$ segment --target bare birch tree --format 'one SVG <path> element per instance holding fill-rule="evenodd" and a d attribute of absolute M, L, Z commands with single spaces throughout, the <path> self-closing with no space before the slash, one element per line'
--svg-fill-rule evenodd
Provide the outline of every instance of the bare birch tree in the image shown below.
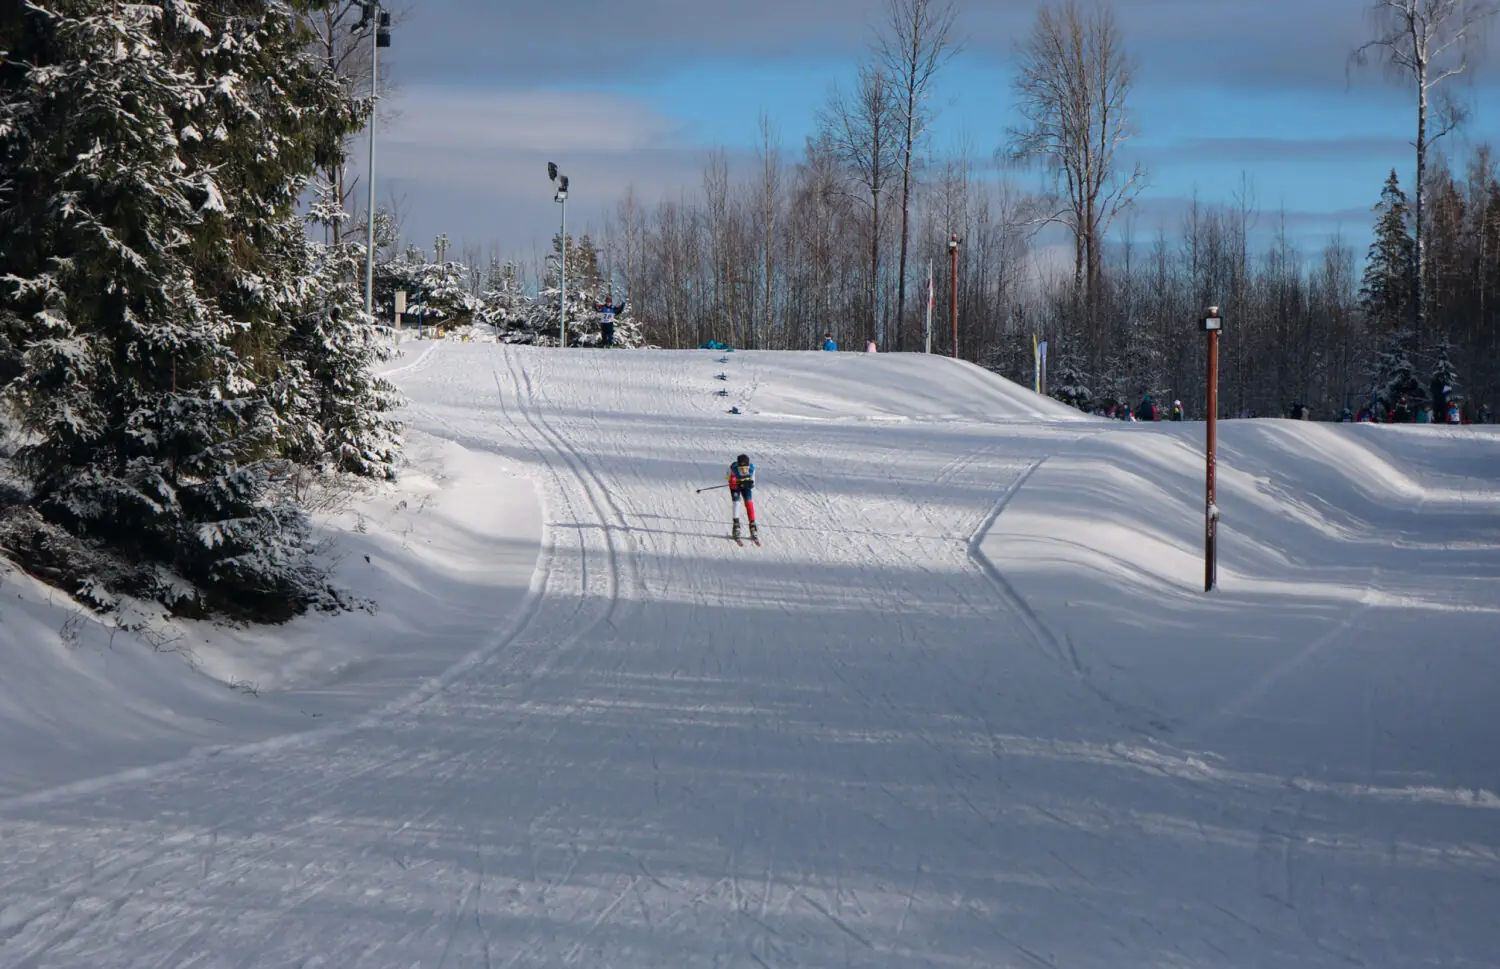
<path fill-rule="evenodd" d="M 703 193 L 706 204 L 712 274 L 712 319 L 715 325 L 711 332 L 714 339 L 732 340 L 733 320 L 729 318 L 725 308 L 732 304 L 728 266 L 729 242 L 729 198 L 730 180 L 727 154 L 723 148 L 715 148 L 706 159 L 703 174 Z"/>
<path fill-rule="evenodd" d="M 1351 59 L 1362 65 L 1373 54 L 1397 81 L 1412 84 L 1417 98 L 1416 163 L 1414 227 L 1416 258 L 1413 299 L 1415 335 L 1420 346 L 1427 317 L 1425 285 L 1427 234 L 1424 219 L 1427 155 L 1431 146 L 1465 121 L 1466 109 L 1444 91 L 1434 95 L 1441 84 L 1468 71 L 1469 57 L 1484 25 L 1500 11 L 1500 0 L 1374 0 L 1369 10 L 1376 36 L 1355 50 Z M 1434 124 L 1435 132 L 1429 134 L 1429 124 Z"/>
<path fill-rule="evenodd" d="M 370 106 L 368 102 L 371 77 L 370 27 L 357 31 L 351 29 L 361 20 L 362 6 L 358 0 L 326 0 L 301 15 L 312 35 L 311 48 L 325 63 L 330 74 L 336 78 L 350 101 L 365 105 L 367 119 Z M 349 142 L 329 146 L 331 160 L 323 172 L 340 209 L 352 213 L 351 199 L 358 183 L 347 176 Z M 392 85 L 388 72 L 382 69 L 377 88 L 384 105 L 380 119 L 381 124 L 389 123 L 391 110 L 388 100 Z M 341 241 L 342 224 L 336 222 L 329 225 L 330 241 L 336 245 Z M 393 19 L 399 23 L 404 17 L 404 10 L 397 9 Z"/>
<path fill-rule="evenodd" d="M 637 198 L 634 183 L 627 187 L 625 196 L 617 205 L 617 218 L 622 230 L 618 244 L 624 264 L 624 295 L 628 299 L 636 296 L 640 288 L 640 275 L 644 241 L 644 214 Z"/>
<path fill-rule="evenodd" d="M 936 114 L 929 105 L 936 75 L 945 62 L 959 50 L 951 38 L 956 14 L 951 0 L 940 5 L 932 0 L 888 0 L 887 17 L 878 47 L 879 60 L 895 86 L 896 120 L 900 126 L 901 220 L 897 278 L 896 341 L 898 348 L 905 349 L 906 289 L 910 226 L 910 215 L 916 151 Z"/>
<path fill-rule="evenodd" d="M 1075 246 L 1074 291 L 1078 306 L 1088 308 L 1092 328 L 1092 310 L 1099 297 L 1104 237 L 1117 214 L 1130 205 L 1143 186 L 1145 174 L 1139 163 L 1123 178 L 1119 172 L 1117 154 L 1133 133 L 1126 104 L 1135 79 L 1113 11 L 1102 3 L 1085 10 L 1077 0 L 1066 0 L 1039 10 L 1029 39 L 1018 48 L 1019 69 L 1014 86 L 1024 124 L 1009 131 L 1008 154 L 1013 161 L 1041 161 L 1050 169 L 1065 196 L 1046 220 L 1064 224 L 1073 235 Z"/>
<path fill-rule="evenodd" d="M 762 110 L 759 120 L 762 171 L 759 195 L 760 237 L 762 262 L 762 340 L 771 340 L 773 318 L 773 289 L 775 277 L 774 255 L 781 197 L 781 184 L 782 166 L 780 141 L 767 114 Z"/>
<path fill-rule="evenodd" d="M 899 123 L 892 79 L 881 64 L 862 65 L 859 72 L 857 87 L 851 96 L 835 90 L 820 120 L 827 146 L 850 175 L 860 191 L 849 195 L 869 209 L 869 277 L 866 288 L 871 337 L 884 346 L 883 320 L 878 299 L 882 228 L 881 203 L 888 193 L 897 168 Z"/>

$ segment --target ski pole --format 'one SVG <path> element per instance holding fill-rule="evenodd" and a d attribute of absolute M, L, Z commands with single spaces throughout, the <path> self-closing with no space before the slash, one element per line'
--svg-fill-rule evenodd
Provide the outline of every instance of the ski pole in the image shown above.
<path fill-rule="evenodd" d="M 697 489 L 696 493 L 701 493 L 705 491 L 712 490 L 716 490 L 722 488 L 726 488 L 729 486 L 726 484 Z"/>

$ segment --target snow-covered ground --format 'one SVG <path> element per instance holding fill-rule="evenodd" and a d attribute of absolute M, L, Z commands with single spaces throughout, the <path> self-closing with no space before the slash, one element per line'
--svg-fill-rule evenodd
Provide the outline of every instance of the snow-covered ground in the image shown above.
<path fill-rule="evenodd" d="M 1202 592 L 1202 425 L 1128 425 L 1092 420 L 961 363 L 894 354 L 535 351 L 483 344 L 413 342 L 391 375 L 408 394 L 417 474 L 338 515 L 347 585 L 381 600 L 382 610 L 230 636 L 198 628 L 200 672 L 98 629 L 60 631 L 67 612 L 13 572 L 0 587 L 0 785 L 0 967 L 860 966 L 1496 966 L 1500 931 L 1500 438 L 1491 428 L 1379 427 L 1256 421 L 1222 423 L 1220 591 Z M 763 548 L 730 543 L 721 475 L 740 450 L 756 460 Z M 258 682 L 259 696 L 224 689 L 228 680 Z"/>

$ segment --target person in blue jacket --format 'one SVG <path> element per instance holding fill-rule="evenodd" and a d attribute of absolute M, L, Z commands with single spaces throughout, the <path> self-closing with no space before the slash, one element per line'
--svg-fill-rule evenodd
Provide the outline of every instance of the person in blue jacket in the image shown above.
<path fill-rule="evenodd" d="M 739 454 L 729 468 L 726 477 L 732 501 L 732 538 L 739 540 L 741 533 L 741 524 L 739 516 L 739 503 L 743 500 L 748 520 L 750 540 L 758 540 L 758 534 L 753 499 L 754 474 L 755 468 L 746 454 Z"/>
<path fill-rule="evenodd" d="M 614 345 L 615 317 L 624 312 L 625 304 L 623 300 L 618 304 L 612 304 L 608 299 L 601 304 L 596 304 L 596 311 L 601 314 L 601 345 L 608 347 Z"/>
<path fill-rule="evenodd" d="M 830 334 L 825 333 L 824 343 L 821 348 L 825 351 L 838 351 L 838 345 Z"/>

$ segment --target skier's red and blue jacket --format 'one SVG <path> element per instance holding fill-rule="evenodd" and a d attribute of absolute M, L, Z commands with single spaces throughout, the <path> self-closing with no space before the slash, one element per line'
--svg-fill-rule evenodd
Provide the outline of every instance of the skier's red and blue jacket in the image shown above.
<path fill-rule="evenodd" d="M 731 464 L 726 475 L 726 480 L 732 495 L 738 496 L 751 501 L 754 482 L 754 463 L 745 465 Z"/>

